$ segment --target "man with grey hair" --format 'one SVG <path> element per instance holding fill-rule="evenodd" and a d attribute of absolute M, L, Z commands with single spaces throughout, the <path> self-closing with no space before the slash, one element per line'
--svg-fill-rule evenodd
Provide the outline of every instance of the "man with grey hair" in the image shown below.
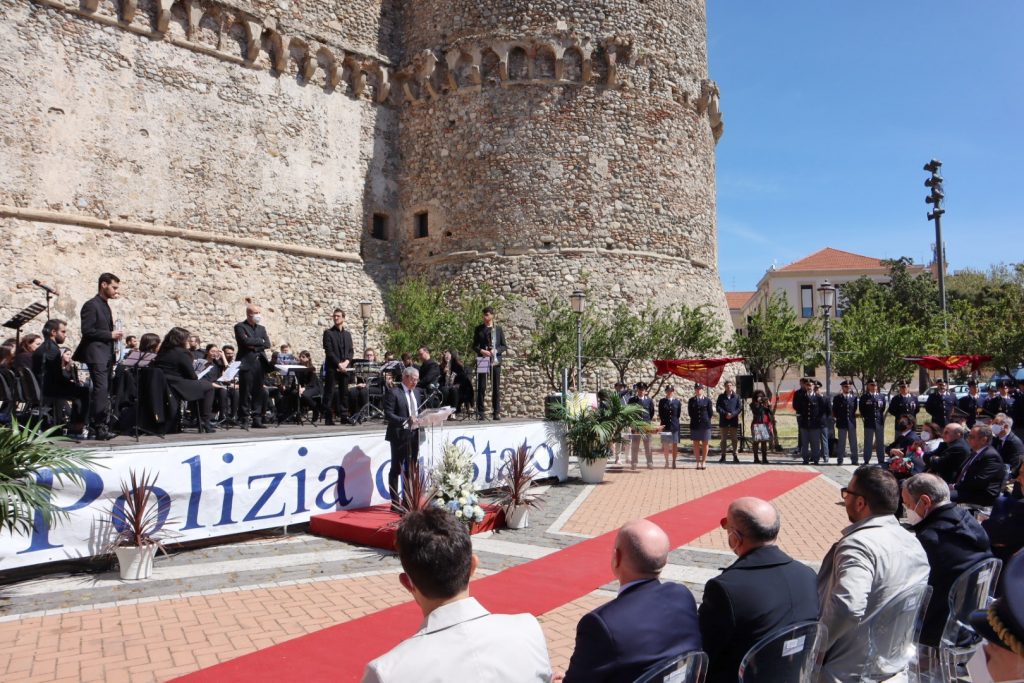
<path fill-rule="evenodd" d="M 705 651 L 709 657 L 708 683 L 735 683 L 743 656 L 754 644 L 767 634 L 800 621 L 819 619 L 819 605 L 814 571 L 790 557 L 775 545 L 781 522 L 778 509 L 770 501 L 744 496 L 732 502 L 721 522 L 730 548 L 739 558 L 720 575 L 707 582 L 699 612 L 699 622 Z"/>
<path fill-rule="evenodd" d="M 621 528 L 616 538 L 611 559 L 612 570 L 621 585 L 616 598 L 582 617 L 578 624 L 575 647 L 564 679 L 557 675 L 554 679 L 572 683 L 582 681 L 633 681 L 647 668 L 664 659 L 702 648 L 695 598 L 683 584 L 659 581 L 659 576 L 666 563 L 671 544 L 667 534 L 653 522 L 642 519 L 629 522 Z"/>
<path fill-rule="evenodd" d="M 950 422 L 944 426 L 941 436 L 942 442 L 932 453 L 924 454 L 924 460 L 927 472 L 934 473 L 948 483 L 952 483 L 955 479 L 963 464 L 970 455 L 970 449 L 964 438 L 967 431 L 964 425 L 956 422 Z"/>
<path fill-rule="evenodd" d="M 415 367 L 409 366 L 402 371 L 401 385 L 388 390 L 384 397 L 384 411 L 387 424 L 386 439 L 391 445 L 391 461 L 388 475 L 389 491 L 392 511 L 399 512 L 403 509 L 398 492 L 398 481 L 401 473 L 407 472 L 410 465 L 418 458 L 420 433 L 417 422 L 417 415 L 426 398 L 422 389 L 418 388 L 419 372 Z"/>
<path fill-rule="evenodd" d="M 928 582 L 933 591 L 925 617 L 920 642 L 933 647 L 938 647 L 948 613 L 948 598 L 952 585 L 962 573 L 979 562 L 992 557 L 989 538 L 979 522 L 965 509 L 951 502 L 949 485 L 934 474 L 923 473 L 910 476 L 903 485 L 902 498 L 909 523 L 928 556 L 930 567 Z"/>
<path fill-rule="evenodd" d="M 998 452 L 991 446 L 992 438 L 992 430 L 989 425 L 977 424 L 970 430 L 967 440 L 971 453 L 960 469 L 951 488 L 951 501 L 979 507 L 990 507 L 999 495 L 1006 475 L 1006 468 Z"/>
<path fill-rule="evenodd" d="M 1000 455 L 1005 465 L 1009 467 L 1012 475 L 1016 476 L 1021 466 L 1021 462 L 1024 457 L 1024 441 L 1013 432 L 1014 420 L 1005 413 L 1000 413 L 995 416 L 992 423 L 993 441 L 992 445 Z"/>

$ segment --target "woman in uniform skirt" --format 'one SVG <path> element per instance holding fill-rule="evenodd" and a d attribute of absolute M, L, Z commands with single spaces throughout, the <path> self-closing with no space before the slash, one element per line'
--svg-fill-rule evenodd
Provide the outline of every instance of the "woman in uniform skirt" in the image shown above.
<path fill-rule="evenodd" d="M 704 388 L 702 384 L 695 384 L 695 395 L 688 400 L 688 411 L 693 448 L 697 463 L 697 469 L 706 469 L 706 463 L 709 447 L 712 422 L 713 407 L 710 399 L 704 396 Z"/>

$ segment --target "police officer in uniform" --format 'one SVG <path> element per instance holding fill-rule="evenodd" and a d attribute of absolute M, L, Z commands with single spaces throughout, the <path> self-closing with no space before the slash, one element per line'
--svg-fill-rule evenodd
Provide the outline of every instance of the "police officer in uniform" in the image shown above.
<path fill-rule="evenodd" d="M 1009 403 L 1004 397 L 999 394 L 995 384 L 990 384 L 988 388 L 988 395 L 983 404 L 983 412 L 985 416 L 991 418 L 1000 413 L 1009 413 Z"/>
<path fill-rule="evenodd" d="M 794 396 L 794 407 L 797 411 L 798 420 L 804 425 L 800 430 L 805 433 L 802 444 L 801 453 L 803 464 L 808 465 L 812 459 L 815 465 L 820 464 L 822 452 L 822 431 L 825 425 L 830 409 L 827 399 L 823 395 L 812 390 L 808 390 L 801 401 L 798 410 Z M 807 386 L 810 388 L 810 381 Z"/>
<path fill-rule="evenodd" d="M 972 429 L 976 422 L 978 416 L 983 410 L 983 403 L 978 391 L 977 381 L 972 379 L 968 381 L 968 395 L 960 398 L 958 402 L 959 409 L 967 414 L 966 426 Z"/>
<path fill-rule="evenodd" d="M 858 399 L 852 391 L 852 383 L 848 380 L 844 380 L 840 383 L 841 393 L 834 397 L 832 403 L 832 413 L 838 433 L 838 440 L 836 456 L 838 465 L 842 465 L 847 444 L 849 444 L 851 461 L 854 465 L 858 464 L 858 452 L 856 418 L 858 403 Z"/>
<path fill-rule="evenodd" d="M 877 391 L 877 382 L 873 379 L 868 379 L 865 385 L 865 390 L 859 400 L 859 408 L 864 428 L 864 464 L 869 463 L 871 451 L 875 450 L 878 464 L 882 464 L 885 458 L 884 425 L 887 405 L 888 401 L 886 395 Z"/>
<path fill-rule="evenodd" d="M 889 405 L 888 412 L 898 421 L 900 417 L 909 416 L 916 425 L 917 415 L 920 409 L 918 399 L 909 393 L 909 387 L 906 381 L 900 380 L 897 385 L 899 393 L 891 401 Z"/>
<path fill-rule="evenodd" d="M 947 390 L 947 386 L 944 380 L 940 378 L 935 383 L 935 387 L 936 391 L 930 394 L 925 403 L 925 409 L 931 417 L 931 421 L 943 428 L 950 421 L 954 409 L 957 403 L 955 395 L 951 392 Z"/>

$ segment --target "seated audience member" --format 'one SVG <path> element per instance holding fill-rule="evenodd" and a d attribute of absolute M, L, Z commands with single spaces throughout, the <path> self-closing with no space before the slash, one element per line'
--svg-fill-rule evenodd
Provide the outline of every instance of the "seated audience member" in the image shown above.
<path fill-rule="evenodd" d="M 967 430 L 962 424 L 955 422 L 950 422 L 941 431 L 942 443 L 933 451 L 925 455 L 924 460 L 926 467 L 926 472 L 934 473 L 948 483 L 953 483 L 963 464 L 970 455 L 970 448 L 964 438 Z"/>
<path fill-rule="evenodd" d="M 972 453 L 964 463 L 951 487 L 951 501 L 981 507 L 991 506 L 999 495 L 1004 481 L 1005 467 L 999 453 L 991 446 L 992 432 L 990 425 L 976 424 L 966 438 Z"/>
<path fill-rule="evenodd" d="M 952 585 L 962 573 L 979 562 L 991 558 L 989 539 L 981 525 L 969 512 L 950 501 L 948 484 L 934 474 L 916 474 L 905 481 L 902 492 L 903 501 L 911 527 L 924 549 L 930 564 L 929 583 L 933 591 L 925 617 L 920 642 L 933 647 L 938 646 L 949 611 L 948 598 Z"/>
<path fill-rule="evenodd" d="M 981 523 L 987 533 L 992 547 L 993 554 L 1005 562 L 1013 555 L 1024 548 L 1024 499 L 1021 494 L 1024 487 L 1024 467 L 1017 474 L 1013 493 L 1003 493 L 994 503 L 989 517 Z"/>
<path fill-rule="evenodd" d="M 21 340 L 14 358 L 13 367 L 16 370 L 20 368 L 31 370 L 33 366 L 33 353 L 43 344 L 43 336 L 36 334 L 26 334 Z"/>
<path fill-rule="evenodd" d="M 993 446 L 999 454 L 1005 464 L 1009 467 L 1012 474 L 1016 475 L 1021 466 L 1021 461 L 1024 456 L 1024 443 L 1013 431 L 1014 420 L 1005 413 L 1000 413 L 995 416 L 991 425 L 993 436 Z"/>
<path fill-rule="evenodd" d="M 801 621 L 819 619 L 819 608 L 814 571 L 791 558 L 774 544 L 781 526 L 778 509 L 770 502 L 750 497 L 737 499 L 729 506 L 727 515 L 722 521 L 730 548 L 739 558 L 720 575 L 707 582 L 698 613 L 703 646 L 710 659 L 706 682 L 735 683 L 742 658 L 753 645 L 769 633 Z"/>
<path fill-rule="evenodd" d="M 397 531 L 396 546 L 403 570 L 398 579 L 420 607 L 425 619 L 419 631 L 387 653 L 367 664 L 362 683 L 391 681 L 424 683 L 458 681 L 519 682 L 550 681 L 551 673 L 545 638 L 538 621 L 530 614 L 506 615 L 491 614 L 469 595 L 469 580 L 479 562 L 473 553 L 468 529 L 450 513 L 439 508 L 431 507 L 404 515 Z"/>
<path fill-rule="evenodd" d="M 970 620 L 977 633 L 985 639 L 984 654 L 989 674 L 995 683 L 1024 681 L 1024 554 L 1018 554 L 1008 562 L 1003 570 L 1005 593 L 985 610 L 980 610 L 971 615 Z"/>
<path fill-rule="evenodd" d="M 942 437 L 943 427 L 935 422 L 931 422 L 923 424 L 919 437 L 920 441 L 924 444 L 924 452 L 927 454 L 933 453 L 939 446 L 943 442 Z"/>
<path fill-rule="evenodd" d="M 886 447 L 886 454 L 891 457 L 897 457 L 905 453 L 909 447 L 913 445 L 917 438 L 914 432 L 914 420 L 908 416 L 902 416 L 898 418 L 895 428 L 896 432 L 894 441 Z"/>
<path fill-rule="evenodd" d="M 210 420 L 214 395 L 215 385 L 205 380 L 198 380 L 193 367 L 193 358 L 185 347 L 189 334 L 184 328 L 174 327 L 167 334 L 161 343 L 157 356 L 151 365 L 162 370 L 167 384 L 175 395 L 183 401 L 198 401 L 199 407 L 200 431 L 214 432 L 216 429 Z"/>
<path fill-rule="evenodd" d="M 848 486 L 840 490 L 851 525 L 843 529 L 841 537 L 825 556 L 818 574 L 818 595 L 822 610 L 821 621 L 829 630 L 820 681 L 830 683 L 845 683 L 859 679 L 865 660 L 868 618 L 892 599 L 909 588 L 927 581 L 929 570 L 927 555 L 916 537 L 901 526 L 894 515 L 899 499 L 899 487 L 895 476 L 885 469 L 863 464 L 854 473 Z M 890 675 L 900 673 L 895 669 Z"/>
<path fill-rule="evenodd" d="M 565 683 L 605 681 L 609 682 L 632 681 L 645 670 L 663 659 L 701 649 L 702 643 L 694 597 L 686 587 L 677 583 L 660 581 L 659 576 L 666 563 L 671 548 L 668 536 L 660 527 L 647 520 L 635 520 L 624 525 L 617 534 L 612 555 L 612 569 L 619 583 L 619 592 L 616 598 L 582 617 L 578 624 L 574 651 L 564 678 Z"/>

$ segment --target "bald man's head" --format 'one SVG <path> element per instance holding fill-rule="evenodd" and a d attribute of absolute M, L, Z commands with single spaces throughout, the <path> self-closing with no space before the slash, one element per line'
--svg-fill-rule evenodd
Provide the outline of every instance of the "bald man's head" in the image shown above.
<path fill-rule="evenodd" d="M 668 536 L 659 526 L 645 519 L 627 522 L 620 530 L 616 539 L 616 551 L 621 569 L 618 574 L 621 582 L 626 574 L 626 581 L 657 576 L 667 563 L 668 554 L 671 548 Z"/>
<path fill-rule="evenodd" d="M 743 497 L 737 499 L 730 504 L 727 514 L 730 522 L 748 543 L 760 545 L 774 542 L 778 536 L 781 521 L 779 512 L 775 505 L 768 501 L 753 497 Z"/>

